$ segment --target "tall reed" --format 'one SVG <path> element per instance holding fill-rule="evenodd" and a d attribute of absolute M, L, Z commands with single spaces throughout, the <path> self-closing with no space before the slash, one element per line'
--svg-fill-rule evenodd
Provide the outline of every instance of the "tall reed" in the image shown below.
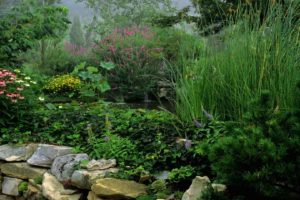
<path fill-rule="evenodd" d="M 199 57 L 192 60 L 183 58 L 182 62 L 184 66 L 182 73 L 177 74 L 175 83 L 176 91 L 176 109 L 179 116 L 184 120 L 190 121 L 203 119 L 207 111 L 223 120 L 232 119 L 239 120 L 246 110 L 251 109 L 248 104 L 252 98 L 262 93 L 265 89 L 270 91 L 278 109 L 289 109 L 294 99 L 294 89 L 297 81 L 300 77 L 300 22 L 295 5 L 291 5 L 288 9 L 278 6 L 271 8 L 263 22 L 258 15 L 244 15 L 235 20 L 221 33 L 222 43 L 222 48 L 218 47 L 207 45 L 204 52 Z"/>

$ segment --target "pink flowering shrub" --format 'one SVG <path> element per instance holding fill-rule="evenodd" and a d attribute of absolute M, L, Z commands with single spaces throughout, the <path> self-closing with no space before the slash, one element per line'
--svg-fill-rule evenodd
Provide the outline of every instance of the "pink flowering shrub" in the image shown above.
<path fill-rule="evenodd" d="M 88 52 L 88 48 L 82 46 L 78 46 L 67 41 L 64 44 L 65 50 L 69 53 L 74 56 L 85 56 Z"/>
<path fill-rule="evenodd" d="M 156 85 L 157 81 L 163 70 L 163 56 L 162 49 L 154 31 L 147 27 L 132 26 L 130 27 L 120 29 L 120 28 L 115 29 L 111 34 L 99 41 L 94 46 L 94 54 L 95 58 L 98 62 L 102 61 L 115 63 L 116 67 L 112 72 L 109 79 L 114 89 L 120 91 L 124 96 L 139 97 L 145 96 L 144 94 L 152 92 Z"/>
<path fill-rule="evenodd" d="M 11 102 L 15 103 L 19 100 L 24 100 L 25 98 L 22 94 L 23 90 L 25 89 L 28 84 L 23 80 L 18 78 L 16 73 L 12 72 L 9 70 L 0 68 L 0 97 L 7 99 Z"/>
<path fill-rule="evenodd" d="M 30 86 L 33 84 L 36 84 L 36 82 L 32 81 L 30 77 L 25 75 L 21 71 L 17 69 L 13 71 L 6 69 L 0 68 L 0 125 L 4 126 L 12 123 L 16 121 L 20 118 L 22 112 L 27 112 L 23 110 L 30 108 L 27 104 L 28 101 L 25 102 L 26 98 L 25 99 L 25 94 Z"/>

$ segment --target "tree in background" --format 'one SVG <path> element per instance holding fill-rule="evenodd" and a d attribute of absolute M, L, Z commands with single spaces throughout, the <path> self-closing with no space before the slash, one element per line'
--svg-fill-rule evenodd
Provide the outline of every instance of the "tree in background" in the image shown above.
<path fill-rule="evenodd" d="M 94 16 L 92 24 L 93 24 L 93 29 L 97 29 L 95 30 L 102 35 L 107 32 L 114 29 L 116 27 L 121 27 L 133 25 L 140 25 L 151 21 L 150 19 L 154 18 L 158 13 L 170 13 L 170 11 L 174 10 L 171 5 L 171 0 L 135 0 L 81 0 L 77 0 L 77 1 L 86 3 L 88 7 L 94 10 Z"/>
<path fill-rule="evenodd" d="M 153 20 L 154 23 L 163 26 L 171 26 L 181 21 L 193 22 L 197 24 L 200 33 L 204 35 L 213 34 L 218 32 L 231 21 L 244 15 L 250 16 L 257 15 L 260 17 L 260 23 L 263 23 L 268 12 L 270 8 L 274 7 L 278 5 L 283 6 L 286 8 L 292 5 L 295 9 L 299 9 L 300 1 L 286 0 L 263 0 L 259 1 L 255 0 L 191 0 L 192 3 L 197 15 L 191 16 L 189 15 L 190 7 L 187 7 L 178 12 L 176 15 L 169 16 L 167 15 L 163 15 Z"/>
<path fill-rule="evenodd" d="M 72 26 L 70 32 L 70 42 L 78 47 L 81 47 L 85 45 L 85 43 L 83 33 L 79 16 L 75 16 L 73 20 Z"/>
<path fill-rule="evenodd" d="M 14 6 L 19 2 L 16 0 L 0 0 L 0 17 L 5 16 L 13 6 Z"/>
<path fill-rule="evenodd" d="M 0 64 L 4 66 L 13 66 L 18 65 L 17 57 L 20 53 L 25 52 L 33 47 L 36 42 L 44 39 L 53 38 L 61 38 L 62 33 L 66 31 L 68 27 L 69 22 L 67 17 L 68 11 L 65 7 L 53 6 L 45 5 L 47 6 L 40 6 L 40 2 L 30 0 L 26 0 L 21 2 L 18 6 L 14 7 L 7 15 L 0 19 Z"/>

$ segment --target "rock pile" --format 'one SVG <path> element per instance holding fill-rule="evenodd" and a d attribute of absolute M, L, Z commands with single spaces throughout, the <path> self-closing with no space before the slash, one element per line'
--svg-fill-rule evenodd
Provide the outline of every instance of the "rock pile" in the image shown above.
<path fill-rule="evenodd" d="M 111 173 L 117 173 L 116 163 L 116 159 L 104 160 L 91 160 L 87 154 L 82 153 L 78 154 L 74 154 L 71 147 L 42 144 L 29 144 L 27 145 L 4 145 L 0 146 L 0 200 L 39 200 L 43 199 L 56 200 L 77 200 L 81 199 L 98 200 L 103 198 L 108 199 L 126 199 L 135 198 L 146 193 L 146 186 L 132 181 L 122 180 L 106 177 Z"/>

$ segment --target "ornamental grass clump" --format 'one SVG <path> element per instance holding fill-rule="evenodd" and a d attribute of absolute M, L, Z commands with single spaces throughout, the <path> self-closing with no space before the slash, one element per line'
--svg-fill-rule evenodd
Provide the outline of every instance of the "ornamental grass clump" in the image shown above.
<path fill-rule="evenodd" d="M 207 43 L 206 50 L 201 56 L 194 59 L 183 59 L 182 61 L 184 68 L 177 78 L 175 86 L 177 95 L 176 104 L 177 113 L 184 120 L 191 121 L 205 119 L 203 108 L 220 119 L 229 120 L 236 120 L 241 119 L 243 114 L 251 108 L 248 102 L 254 97 L 258 96 L 265 90 L 270 91 L 271 97 L 276 100 L 276 104 L 279 109 L 289 109 L 293 104 L 294 93 L 293 92 L 293 87 L 300 76 L 299 58 L 300 56 L 299 27 L 300 23 L 296 5 L 291 5 L 287 10 L 280 6 L 273 6 L 270 10 L 262 24 L 257 12 L 246 16 L 241 15 L 238 19 L 234 19 L 223 32 L 213 38 L 219 38 L 220 48 Z"/>
<path fill-rule="evenodd" d="M 54 95 L 58 94 L 61 95 L 67 95 L 70 93 L 77 93 L 81 87 L 82 83 L 80 79 L 71 75 L 66 74 L 68 75 L 63 75 L 55 77 L 48 81 L 48 82 L 43 88 L 43 89 L 47 94 Z"/>

